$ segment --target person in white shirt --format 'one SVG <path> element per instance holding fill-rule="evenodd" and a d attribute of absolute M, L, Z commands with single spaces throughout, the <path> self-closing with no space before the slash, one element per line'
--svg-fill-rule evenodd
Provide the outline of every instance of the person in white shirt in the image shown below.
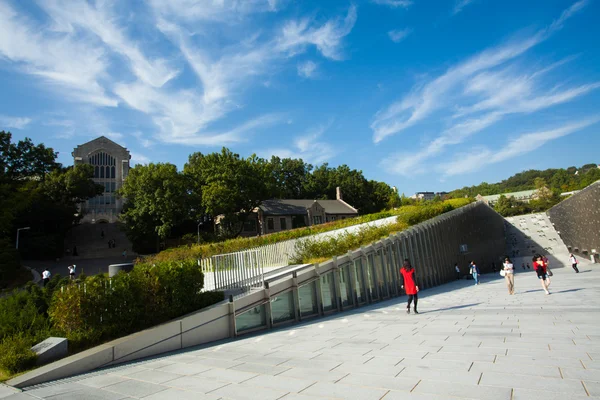
<path fill-rule="evenodd" d="M 71 280 L 73 280 L 75 279 L 75 275 L 76 265 L 74 264 L 69 266 L 68 265 L 69 275 Z"/>
<path fill-rule="evenodd" d="M 42 274 L 43 284 L 44 288 L 46 286 L 50 279 L 51 275 L 50 271 L 46 268 L 43 272 Z"/>
<path fill-rule="evenodd" d="M 460 269 L 457 263 L 455 263 L 455 267 L 454 265 L 456 275 L 456 279 L 459 280 L 460 280 Z"/>
<path fill-rule="evenodd" d="M 504 275 L 508 290 L 510 296 L 514 294 L 514 266 L 511 260 L 507 257 L 506 257 L 504 261 L 503 266 Z"/>
<path fill-rule="evenodd" d="M 573 270 L 577 273 L 579 273 L 578 266 L 577 268 L 578 261 L 572 253 L 571 252 L 569 260 L 572 266 Z"/>

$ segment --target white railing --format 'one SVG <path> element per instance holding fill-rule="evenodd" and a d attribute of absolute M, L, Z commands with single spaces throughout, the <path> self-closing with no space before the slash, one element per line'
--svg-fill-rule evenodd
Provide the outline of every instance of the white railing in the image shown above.
<path fill-rule="evenodd" d="M 204 273 L 205 277 L 204 288 L 208 290 L 240 289 L 245 290 L 257 286 L 262 286 L 265 270 L 272 269 L 289 265 L 290 260 L 295 256 L 296 244 L 300 241 L 308 239 L 315 240 L 321 240 L 331 237 L 335 237 L 348 233 L 352 234 L 367 226 L 381 226 L 394 223 L 398 217 L 395 216 L 321 233 L 306 237 L 284 241 L 242 251 L 218 255 L 198 260 L 198 264 Z"/>

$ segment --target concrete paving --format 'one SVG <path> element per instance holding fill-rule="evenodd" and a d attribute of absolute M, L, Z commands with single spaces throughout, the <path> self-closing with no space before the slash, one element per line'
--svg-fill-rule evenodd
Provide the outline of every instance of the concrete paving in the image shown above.
<path fill-rule="evenodd" d="M 570 267 L 554 268 L 550 295 L 545 295 L 534 272 L 518 271 L 515 278 L 516 295 L 509 296 L 503 280 L 499 275 L 483 275 L 482 283 L 475 287 L 471 281 L 461 280 L 421 292 L 418 315 L 406 314 L 404 297 L 292 326 L 167 355 L 32 387 L 18 394 L 5 393 L 5 399 L 177 399 L 306 399 L 500 399 L 505 400 L 600 399 L 600 266 L 583 261 L 578 275 Z"/>

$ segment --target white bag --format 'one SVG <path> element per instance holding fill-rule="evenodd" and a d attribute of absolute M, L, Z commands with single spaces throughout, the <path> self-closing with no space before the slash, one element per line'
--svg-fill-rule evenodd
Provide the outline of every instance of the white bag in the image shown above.
<path fill-rule="evenodd" d="M 503 278 L 506 274 L 504 270 L 500 270 L 500 274 Z"/>

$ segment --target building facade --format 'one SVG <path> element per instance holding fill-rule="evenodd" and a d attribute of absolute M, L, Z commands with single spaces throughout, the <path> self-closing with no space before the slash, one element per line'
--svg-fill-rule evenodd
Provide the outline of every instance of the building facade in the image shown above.
<path fill-rule="evenodd" d="M 105 137 L 102 136 L 91 141 L 78 146 L 73 151 L 74 165 L 89 164 L 94 167 L 94 182 L 104 186 L 103 194 L 90 199 L 80 208 L 83 215 L 81 222 L 95 223 L 104 222 L 110 223 L 117 222 L 119 214 L 123 207 L 124 200 L 117 198 L 116 191 L 121 187 L 129 172 L 131 155 L 127 149 Z"/>

